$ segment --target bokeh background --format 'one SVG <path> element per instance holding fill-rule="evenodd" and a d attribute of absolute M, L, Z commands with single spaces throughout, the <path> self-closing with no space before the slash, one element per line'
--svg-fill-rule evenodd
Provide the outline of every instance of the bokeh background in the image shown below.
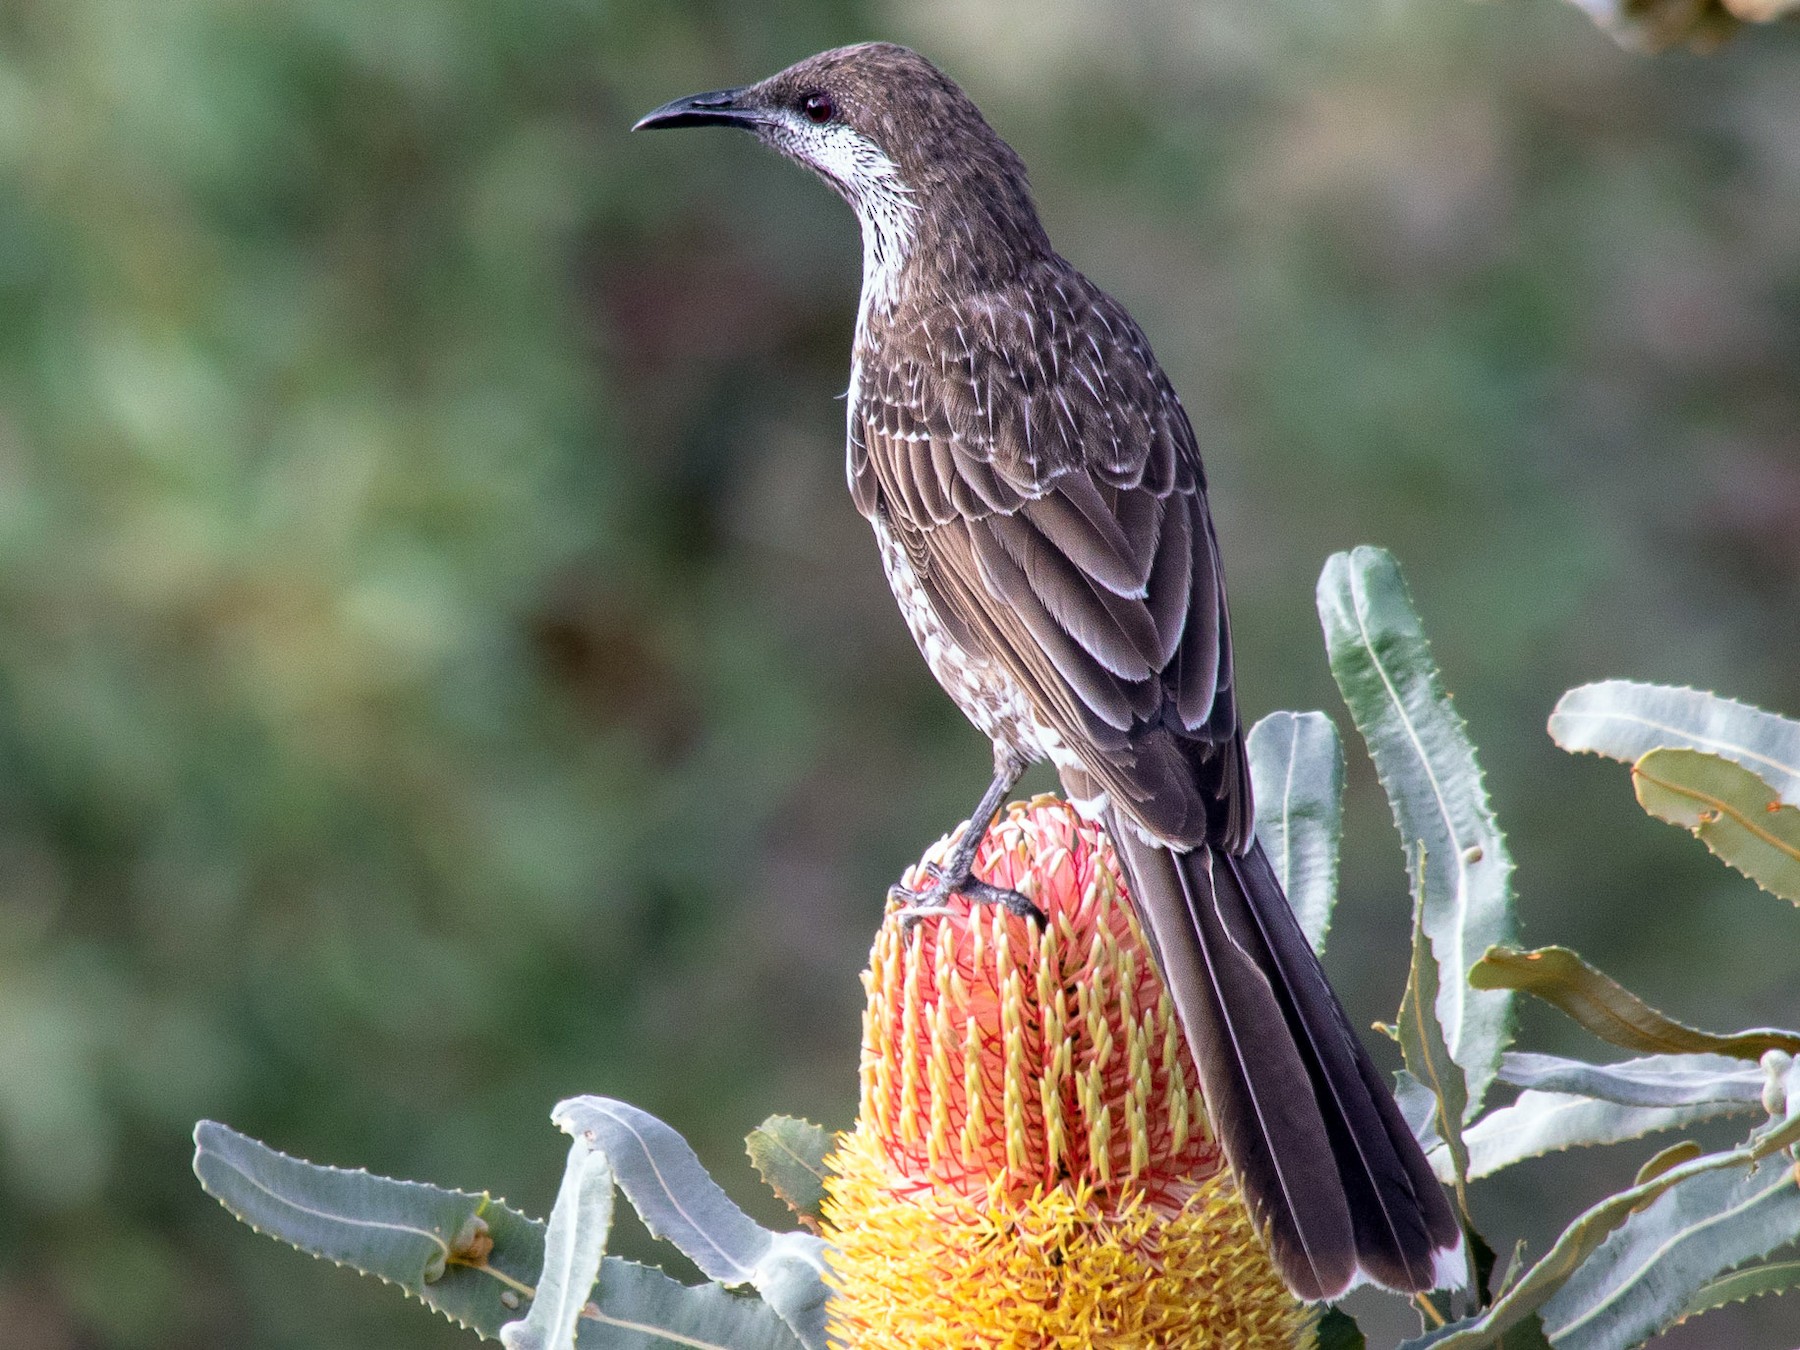
<path fill-rule="evenodd" d="M 852 216 L 817 185 L 739 136 L 627 136 L 633 116 L 676 94 L 748 80 L 825 46 L 879 36 L 913 43 L 951 69 L 1026 157 L 1054 239 L 1141 317 L 1200 428 L 1232 583 L 1245 705 L 1336 710 L 1311 602 L 1329 551 L 1377 541 L 1401 556 L 1511 834 L 1529 940 L 1573 944 L 1657 1003 L 1701 1025 L 1795 1024 L 1800 917 L 1636 809 L 1623 768 L 1556 751 L 1542 725 L 1562 688 L 1613 674 L 1691 684 L 1800 712 L 1800 33 L 1751 30 L 1714 55 L 1629 56 L 1559 0 L 983 0 L 691 0 L 4 0 L 0 36 L 0 1347 L 437 1347 L 473 1343 L 415 1305 L 251 1235 L 202 1195 L 187 1168 L 191 1122 L 215 1116 L 303 1156 L 501 1193 L 542 1213 L 564 1156 L 547 1110 L 580 1090 L 630 1097 L 683 1129 L 732 1188 L 773 1218 L 740 1154 L 742 1133 L 777 1109 L 847 1126 L 853 1103 L 860 967 L 887 882 L 974 801 L 988 752 L 928 681 L 842 486 L 842 392 L 859 269 Z M 1390 1013 L 1402 987 L 1406 901 L 1399 848 L 1366 761 L 1353 758 L 1345 889 L 1329 962 L 1359 1022 Z M 1626 1181 L 1650 1146 L 1558 1161 L 1477 1187 L 1492 1233 L 1542 1243 L 1578 1205 Z M 1800 1314 L 1772 1299 L 1670 1335 L 1668 1346 L 1790 1347 Z M 1595 1054 L 1576 1031 L 1533 1012 L 1523 1034 L 1539 1048 Z"/>

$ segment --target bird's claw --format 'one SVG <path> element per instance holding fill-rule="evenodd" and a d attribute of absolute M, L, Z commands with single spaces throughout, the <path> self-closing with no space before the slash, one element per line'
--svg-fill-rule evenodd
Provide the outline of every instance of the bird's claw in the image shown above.
<path fill-rule="evenodd" d="M 900 921 L 903 933 L 910 935 L 920 922 L 928 918 L 939 917 L 950 913 L 951 909 L 948 905 L 940 904 L 934 905 L 917 904 L 905 906 L 895 911 L 893 916 Z"/>
<path fill-rule="evenodd" d="M 889 888 L 889 901 L 903 906 L 895 913 L 908 933 L 925 918 L 941 916 L 951 911 L 947 901 L 951 895 L 961 895 L 973 904 L 998 905 L 1015 915 L 1031 918 L 1041 926 L 1048 923 L 1048 915 L 1022 892 L 982 881 L 967 872 L 960 877 L 946 875 L 938 864 L 926 863 L 921 869 L 930 883 L 918 891 L 899 883 Z"/>

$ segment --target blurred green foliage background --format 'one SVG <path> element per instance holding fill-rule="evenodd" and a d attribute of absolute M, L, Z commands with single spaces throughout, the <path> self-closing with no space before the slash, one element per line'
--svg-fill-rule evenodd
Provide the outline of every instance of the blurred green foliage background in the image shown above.
<path fill-rule="evenodd" d="M 631 118 L 672 95 L 751 79 L 821 47 L 881 35 L 915 44 L 961 79 L 1028 160 L 1053 238 L 1139 315 L 1200 427 L 1233 584 L 1241 688 L 1249 710 L 1336 706 L 1312 610 L 1312 580 L 1331 549 L 1379 541 L 1402 558 L 1512 834 L 1529 940 L 1572 943 L 1656 1002 L 1702 1025 L 1795 1024 L 1800 918 L 1638 811 L 1619 767 L 1563 757 L 1541 728 L 1563 687 L 1612 674 L 1707 686 L 1800 715 L 1800 33 L 1755 30 L 1714 56 L 1631 57 L 1555 1 L 805 0 L 773 7 L 718 0 L 7 0 L 0 8 L 0 1213 L 0 1347 L 462 1345 L 430 1315 L 246 1233 L 200 1193 L 187 1167 L 191 1121 L 211 1115 L 310 1158 L 497 1191 L 542 1212 L 561 1166 L 548 1107 L 580 1090 L 627 1097 L 669 1118 L 748 1199 L 739 1139 L 774 1109 L 847 1125 L 853 1102 L 861 965 L 887 882 L 974 801 L 988 758 L 916 659 L 842 485 L 840 404 L 859 269 L 853 219 L 826 191 L 737 136 L 628 137 Z M 1400 852 L 1366 763 L 1356 761 L 1333 970 L 1359 1020 L 1391 1012 L 1402 985 L 1406 904 Z M 1630 1149 L 1512 1173 L 1476 1191 L 1494 1229 L 1535 1239 L 1636 1167 Z M 1796 1316 L 1769 1299 L 1666 1344 L 1790 1345 Z M 1540 1048 L 1598 1051 L 1535 1015 L 1525 1029 Z"/>

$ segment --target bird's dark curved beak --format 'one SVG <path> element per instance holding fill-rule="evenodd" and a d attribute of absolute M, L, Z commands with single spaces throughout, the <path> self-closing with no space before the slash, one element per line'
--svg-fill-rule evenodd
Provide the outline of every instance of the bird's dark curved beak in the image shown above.
<path fill-rule="evenodd" d="M 643 117 L 634 124 L 631 130 L 665 129 L 709 125 L 748 127 L 762 120 L 760 111 L 744 102 L 745 87 L 700 93 L 673 100 Z"/>

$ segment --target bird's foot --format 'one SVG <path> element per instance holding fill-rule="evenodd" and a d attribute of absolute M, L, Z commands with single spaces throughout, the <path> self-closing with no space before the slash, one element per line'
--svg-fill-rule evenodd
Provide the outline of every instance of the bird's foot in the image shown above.
<path fill-rule="evenodd" d="M 922 920 L 952 912 L 947 902 L 952 895 L 961 895 L 974 904 L 1003 906 L 1011 914 L 1032 918 L 1041 925 L 1047 924 L 1047 915 L 1030 898 L 1019 891 L 994 885 L 975 878 L 967 866 L 956 872 L 947 872 L 936 864 L 926 863 L 922 869 L 930 882 L 918 891 L 899 883 L 889 889 L 889 900 L 903 906 L 895 913 L 908 933 Z"/>

